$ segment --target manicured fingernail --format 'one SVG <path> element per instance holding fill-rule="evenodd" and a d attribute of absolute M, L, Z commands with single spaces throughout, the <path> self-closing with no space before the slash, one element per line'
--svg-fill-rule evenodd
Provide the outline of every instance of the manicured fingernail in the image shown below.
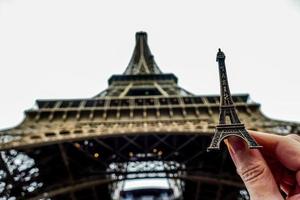
<path fill-rule="evenodd" d="M 244 141 L 240 138 L 233 136 L 228 138 L 226 143 L 230 152 L 234 154 L 237 154 L 242 152 L 246 150 L 246 145 Z"/>

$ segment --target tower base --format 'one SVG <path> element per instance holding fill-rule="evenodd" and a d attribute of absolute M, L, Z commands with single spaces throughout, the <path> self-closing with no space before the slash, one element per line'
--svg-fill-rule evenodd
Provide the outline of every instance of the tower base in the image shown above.
<path fill-rule="evenodd" d="M 207 149 L 207 151 L 221 150 L 220 149 L 220 143 L 226 138 L 230 136 L 236 136 L 241 138 L 247 143 L 249 148 L 252 149 L 262 148 L 250 135 L 247 131 L 244 126 L 244 124 L 229 124 L 231 125 L 225 124 L 227 125 L 220 125 L 216 126 L 215 133 L 212 140 L 210 145 Z"/>

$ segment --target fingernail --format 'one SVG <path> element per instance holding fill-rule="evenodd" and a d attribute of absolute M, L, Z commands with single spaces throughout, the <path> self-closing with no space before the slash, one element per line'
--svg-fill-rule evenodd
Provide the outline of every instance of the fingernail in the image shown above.
<path fill-rule="evenodd" d="M 227 139 L 226 144 L 228 147 L 229 151 L 233 154 L 239 154 L 245 151 L 246 150 L 246 146 L 245 142 L 242 139 L 238 137 L 232 136 Z"/>

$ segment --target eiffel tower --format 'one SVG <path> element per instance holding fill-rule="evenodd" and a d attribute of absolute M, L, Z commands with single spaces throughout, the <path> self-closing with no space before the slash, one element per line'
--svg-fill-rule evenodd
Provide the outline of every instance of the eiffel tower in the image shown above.
<path fill-rule="evenodd" d="M 226 70 L 225 61 L 225 54 L 219 49 L 217 56 L 217 61 L 219 66 L 220 86 L 221 91 L 220 100 L 220 108 L 219 125 L 216 126 L 216 131 L 208 150 L 219 150 L 221 141 L 225 139 L 226 137 L 231 136 L 236 136 L 241 138 L 246 141 L 250 148 L 261 148 L 256 142 L 249 134 L 242 123 L 240 121 L 236 112 L 230 91 L 228 81 Z"/>
<path fill-rule="evenodd" d="M 104 200 L 153 198 L 199 200 L 219 200 L 248 199 L 247 192 L 235 169 L 229 156 L 225 151 L 207 152 L 215 127 L 219 122 L 219 95 L 196 95 L 179 86 L 177 77 L 171 73 L 163 73 L 156 63 L 148 45 L 146 32 L 137 32 L 135 37 L 136 42 L 132 57 L 124 73 L 113 75 L 108 79 L 108 86 L 105 90 L 90 98 L 58 99 L 49 99 L 37 100 L 34 107 L 25 111 L 25 118 L 19 125 L 0 131 L 0 199 L 53 200 Z M 248 94 L 233 94 L 232 99 L 241 121 L 249 129 L 284 135 L 293 133 L 300 134 L 300 123 L 275 120 L 266 117 L 260 110 L 260 104 L 252 102 Z M 152 181 L 150 185 L 142 187 L 146 180 Z M 159 181 L 167 184 L 159 186 Z"/>

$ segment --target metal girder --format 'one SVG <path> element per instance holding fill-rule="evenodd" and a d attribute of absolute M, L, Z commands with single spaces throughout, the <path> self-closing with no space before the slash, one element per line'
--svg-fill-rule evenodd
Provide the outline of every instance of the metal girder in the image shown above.
<path fill-rule="evenodd" d="M 199 196 L 201 188 L 201 182 L 200 181 L 198 182 L 197 183 L 195 196 L 195 200 L 198 200 L 199 198 Z"/>
<path fill-rule="evenodd" d="M 105 142 L 100 139 L 95 138 L 94 140 L 102 146 L 109 150 L 113 153 L 116 153 L 117 155 L 125 160 L 127 160 L 127 157 L 123 156 L 120 152 L 115 150 L 111 147 L 105 143 Z"/>
<path fill-rule="evenodd" d="M 48 191 L 44 192 L 44 193 L 34 197 L 27 199 L 30 200 L 39 200 L 43 198 L 52 198 L 59 195 L 78 191 L 87 188 L 89 188 L 104 184 L 108 184 L 117 181 L 131 180 L 133 179 L 162 178 L 178 179 L 189 180 L 199 182 L 215 184 L 219 184 L 241 188 L 245 188 L 243 183 L 229 180 L 216 178 L 214 177 L 209 177 L 197 175 L 198 176 L 189 175 L 185 176 L 171 177 L 167 175 L 163 177 L 143 177 L 129 178 L 110 180 L 103 179 L 97 180 L 84 179 L 74 182 L 73 184 L 62 187 Z"/>
<path fill-rule="evenodd" d="M 62 159 L 66 169 L 69 179 L 70 183 L 73 184 L 74 180 L 73 176 L 70 170 L 70 166 L 66 152 L 63 145 L 61 144 L 58 145 L 61 153 Z M 73 191 L 70 192 L 70 197 L 72 200 L 76 200 L 76 196 L 75 196 Z"/>
<path fill-rule="evenodd" d="M 181 145 L 177 148 L 175 149 L 178 151 L 185 147 L 186 146 L 191 142 L 197 137 L 197 135 L 193 135 L 192 137 L 188 139 L 185 143 Z M 163 158 L 165 159 L 165 160 L 171 157 L 175 152 L 174 151 L 172 152 Z"/>
<path fill-rule="evenodd" d="M 77 191 L 83 189 L 91 187 L 94 187 L 98 185 L 105 184 L 112 182 L 111 180 L 105 180 L 101 179 L 103 180 L 81 180 L 79 183 L 79 181 L 67 186 L 61 187 L 57 188 L 59 189 L 54 189 L 50 191 L 47 191 L 35 197 L 30 198 L 27 200 L 39 200 L 45 198 L 50 198 L 63 194 Z"/>
<path fill-rule="evenodd" d="M 124 139 L 128 141 L 128 142 L 132 144 L 136 147 L 138 148 L 145 153 L 146 153 L 145 149 L 140 145 L 134 141 L 139 137 L 137 136 L 132 139 L 127 136 L 123 136 Z"/>

